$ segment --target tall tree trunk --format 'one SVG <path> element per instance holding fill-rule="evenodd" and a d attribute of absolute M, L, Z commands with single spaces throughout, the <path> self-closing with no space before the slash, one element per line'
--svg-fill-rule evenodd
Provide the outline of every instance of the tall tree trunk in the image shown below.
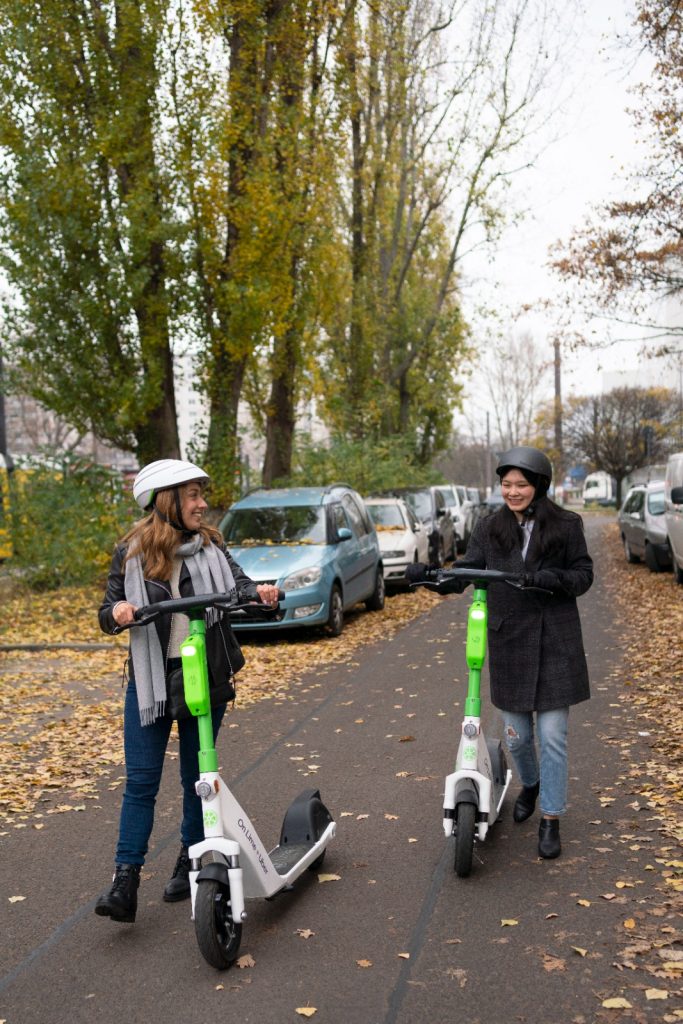
<path fill-rule="evenodd" d="M 134 205 L 142 194 L 146 204 L 145 219 L 149 234 L 138 242 L 133 233 L 131 249 L 131 280 L 134 299 L 133 308 L 138 327 L 145 385 L 156 399 L 151 404 L 147 418 L 135 432 L 137 455 L 141 463 L 164 457 L 179 458 L 180 452 L 175 401 L 173 363 L 170 338 L 163 227 L 165 221 L 154 146 L 154 113 L 156 77 L 153 52 L 144 42 L 142 17 L 137 3 L 117 5 L 115 59 L 118 65 L 121 106 L 129 114 L 122 122 L 129 132 L 126 148 L 129 158 L 116 168 L 121 198 L 125 204 Z M 141 287 L 133 280 L 143 271 L 144 275 Z"/>
<path fill-rule="evenodd" d="M 298 345 L 298 328 L 290 327 L 282 336 L 276 339 L 273 357 L 273 372 L 271 388 L 267 411 L 266 430 L 266 451 L 263 468 L 263 482 L 265 486 L 270 486 L 279 479 L 285 478 L 291 473 L 294 432 L 296 420 L 295 407 L 296 400 L 295 389 L 295 373 L 299 362 Z"/>

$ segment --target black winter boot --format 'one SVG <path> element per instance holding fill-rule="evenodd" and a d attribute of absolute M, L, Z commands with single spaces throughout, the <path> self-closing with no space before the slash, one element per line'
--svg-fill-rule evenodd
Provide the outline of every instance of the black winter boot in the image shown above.
<path fill-rule="evenodd" d="M 109 917 L 114 921 L 125 923 L 131 923 L 135 921 L 137 906 L 137 892 L 140 880 L 140 865 L 124 864 L 116 864 L 111 889 L 106 893 L 101 895 L 97 901 L 95 908 L 95 913 L 101 916 Z"/>
<path fill-rule="evenodd" d="M 538 852 L 540 857 L 546 859 L 553 859 L 559 856 L 561 852 L 561 847 L 559 827 L 559 819 L 542 818 L 539 827 L 539 833 Z"/>
<path fill-rule="evenodd" d="M 185 846 L 181 846 L 181 850 L 175 865 L 171 878 L 165 888 L 163 895 L 163 899 L 168 902 L 174 902 L 183 900 L 189 898 L 191 893 L 189 877 L 190 863 L 188 855 L 188 848 Z"/>
<path fill-rule="evenodd" d="M 533 787 L 523 787 L 518 796 L 513 808 L 513 818 L 516 823 L 521 823 L 531 816 L 534 810 L 540 787 L 540 783 L 536 783 Z"/>

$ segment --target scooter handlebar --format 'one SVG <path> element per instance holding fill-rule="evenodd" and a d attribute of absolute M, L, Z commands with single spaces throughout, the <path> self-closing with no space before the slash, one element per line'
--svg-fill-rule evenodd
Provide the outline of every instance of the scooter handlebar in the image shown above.
<path fill-rule="evenodd" d="M 406 577 L 412 586 L 423 586 L 440 593 L 460 593 L 471 583 L 485 589 L 490 583 L 504 583 L 521 590 L 534 590 L 548 594 L 553 593 L 548 589 L 536 586 L 532 583 L 528 574 L 498 570 L 467 567 L 457 567 L 446 569 L 436 566 L 429 566 L 422 563 L 414 563 L 406 570 Z"/>
<path fill-rule="evenodd" d="M 209 593 L 174 599 L 170 599 L 158 602 L 138 608 L 134 614 L 135 622 L 119 627 L 121 630 L 149 624 L 160 616 L 165 614 L 201 612 L 210 607 L 216 607 L 230 611 L 256 609 L 263 615 L 274 614 L 279 610 L 279 606 L 264 605 L 259 595 L 247 601 L 239 601 L 234 594 L 226 593 Z M 282 590 L 278 590 L 278 602 L 283 601 L 287 594 Z"/>

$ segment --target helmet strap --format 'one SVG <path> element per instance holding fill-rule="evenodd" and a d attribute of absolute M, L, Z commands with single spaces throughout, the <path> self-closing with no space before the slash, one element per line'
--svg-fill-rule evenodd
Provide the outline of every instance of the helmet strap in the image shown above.
<path fill-rule="evenodd" d="M 160 519 L 168 524 L 178 532 L 190 535 L 196 535 L 199 531 L 195 529 L 189 529 L 183 523 L 181 505 L 178 486 L 173 489 L 175 497 L 176 517 L 177 521 L 164 514 L 157 508 L 156 503 L 153 506 L 153 510 Z"/>

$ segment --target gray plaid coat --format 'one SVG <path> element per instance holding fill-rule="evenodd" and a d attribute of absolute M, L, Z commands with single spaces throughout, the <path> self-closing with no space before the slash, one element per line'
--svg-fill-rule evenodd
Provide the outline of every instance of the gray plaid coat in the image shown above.
<path fill-rule="evenodd" d="M 532 591 L 518 591 L 505 584 L 494 584 L 488 588 L 488 645 L 492 703 L 500 709 L 517 712 L 550 710 L 578 703 L 590 697 L 588 673 L 576 598 L 589 590 L 593 580 L 593 564 L 588 552 L 580 519 L 567 519 L 564 547 L 545 559 L 540 552 L 537 531 L 533 529 L 525 561 L 518 547 L 508 554 L 503 553 L 488 535 L 492 516 L 477 522 L 464 557 L 456 565 L 529 573 L 544 569 L 552 570 L 559 577 L 560 588 L 547 595 Z"/>

